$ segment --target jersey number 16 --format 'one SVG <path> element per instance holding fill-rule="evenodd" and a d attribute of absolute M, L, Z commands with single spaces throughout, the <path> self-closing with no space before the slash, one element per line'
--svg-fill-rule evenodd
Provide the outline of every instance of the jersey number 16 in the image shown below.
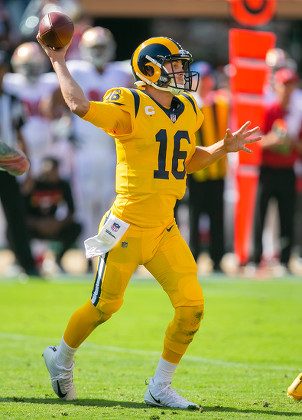
<path fill-rule="evenodd" d="M 187 131 L 177 131 L 174 137 L 174 147 L 172 161 L 172 169 L 171 171 L 174 177 L 179 180 L 184 179 L 186 173 L 185 168 L 185 160 L 187 156 L 187 151 L 181 151 L 180 148 L 181 139 L 185 139 L 189 144 L 190 142 L 189 135 Z M 167 141 L 167 134 L 165 129 L 161 129 L 156 135 L 156 141 L 160 143 L 159 149 L 158 160 L 158 169 L 154 171 L 154 178 L 159 179 L 169 179 L 169 171 L 166 170 Z M 179 161 L 183 161 L 183 170 L 178 172 Z"/>

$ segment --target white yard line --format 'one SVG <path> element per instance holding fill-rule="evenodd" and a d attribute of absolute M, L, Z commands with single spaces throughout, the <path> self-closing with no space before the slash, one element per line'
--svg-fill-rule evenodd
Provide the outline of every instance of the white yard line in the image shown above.
<path fill-rule="evenodd" d="M 298 369 L 286 366 L 270 366 L 258 364 L 250 363 L 242 363 L 230 362 L 222 360 L 216 360 L 204 358 L 199 356 L 189 355 L 185 355 L 184 360 L 192 361 L 192 362 L 208 364 L 224 366 L 229 367 L 235 367 L 247 369 L 254 369 L 269 370 L 290 371 L 294 372 Z M 115 353 L 126 353 L 130 354 L 154 357 L 160 357 L 161 352 L 129 348 L 101 345 L 99 344 L 86 342 L 81 346 L 84 348 L 93 349 L 97 349 L 104 352 Z M 5 339 L 13 341 L 33 341 L 31 340 L 43 342 L 48 341 L 50 345 L 54 345 L 53 338 L 31 336 L 25 335 L 0 332 L 0 339 Z"/>

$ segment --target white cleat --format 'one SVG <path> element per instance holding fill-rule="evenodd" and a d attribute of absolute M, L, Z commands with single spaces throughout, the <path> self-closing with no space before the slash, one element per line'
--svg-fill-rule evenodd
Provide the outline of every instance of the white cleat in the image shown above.
<path fill-rule="evenodd" d="M 51 347 L 51 346 L 45 349 L 42 356 L 43 356 L 46 366 L 49 372 L 53 390 L 59 398 L 63 399 L 68 401 L 76 399 L 76 391 L 73 382 L 73 371 L 74 363 L 70 368 L 66 368 L 62 366 L 58 366 L 56 363 L 56 353 L 58 349 L 58 346 Z"/>
<path fill-rule="evenodd" d="M 149 406 L 164 407 L 168 407 L 185 409 L 198 410 L 202 408 L 194 403 L 187 400 L 178 394 L 171 385 L 170 383 L 159 383 L 155 384 L 153 378 L 151 378 L 149 384 L 146 382 L 148 385 L 144 398 L 145 403 Z"/>

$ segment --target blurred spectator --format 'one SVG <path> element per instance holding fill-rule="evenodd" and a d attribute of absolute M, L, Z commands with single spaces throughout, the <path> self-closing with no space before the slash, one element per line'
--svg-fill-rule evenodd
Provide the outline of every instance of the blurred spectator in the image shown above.
<path fill-rule="evenodd" d="M 294 251 L 300 260 L 295 263 L 296 270 L 301 275 L 302 249 L 302 159 L 301 155 L 295 163 L 294 168 L 296 176 L 296 184 L 297 196 L 294 223 Z M 278 69 L 285 68 L 290 68 L 296 71 L 298 66 L 294 59 L 284 50 L 277 48 L 276 49 L 270 50 L 267 55 L 267 64 L 271 66 L 273 75 Z M 290 100 L 289 108 L 295 109 L 302 114 L 302 89 L 297 87 L 292 94 Z"/>
<path fill-rule="evenodd" d="M 296 71 L 298 66 L 296 61 L 292 58 L 286 50 L 279 48 L 269 49 L 267 53 L 266 60 L 267 65 L 271 68 L 271 73 L 270 78 L 265 89 L 265 99 L 267 103 L 274 102 L 278 99 L 275 92 L 274 85 L 274 75 L 279 69 L 289 68 Z M 294 222 L 294 248 L 293 253 L 300 258 L 302 257 L 302 185 L 302 169 L 301 156 L 295 163 L 294 168 L 296 176 L 296 186 L 297 192 L 295 213 Z M 276 246 L 278 235 L 278 212 L 275 204 L 272 200 L 268 207 L 266 220 L 264 228 L 263 239 L 263 256 L 267 259 L 276 254 Z M 288 107 L 290 109 L 295 109 L 295 113 L 300 112 L 302 115 L 302 89 L 296 88 L 291 95 Z M 294 261 L 295 271 L 301 272 L 301 260 Z M 299 118 L 294 119 L 299 123 Z"/>
<path fill-rule="evenodd" d="M 71 189 L 69 183 L 65 180 L 60 178 L 58 169 L 59 163 L 55 158 L 44 158 L 40 175 L 35 179 L 31 189 L 25 195 L 27 222 L 31 238 L 42 239 L 59 242 L 61 249 L 58 251 L 55 259 L 58 266 L 63 272 L 61 261 L 64 254 L 75 242 L 81 231 L 81 224 L 74 222 L 74 204 Z"/>
<path fill-rule="evenodd" d="M 94 236 L 98 230 L 100 215 L 110 208 L 115 196 L 115 167 L 116 163 L 115 146 L 111 137 L 88 122 L 73 114 L 73 125 L 72 130 L 75 143 L 74 178 L 74 186 L 77 218 L 83 226 L 83 239 Z M 79 44 L 82 60 L 68 60 L 67 64 L 69 71 L 80 86 L 89 100 L 102 101 L 104 93 L 112 87 L 120 86 L 129 87 L 134 83 L 130 65 L 126 66 L 124 62 L 118 62 L 114 61 L 116 45 L 112 33 L 107 29 L 100 27 L 92 27 L 85 31 Z"/>
<path fill-rule="evenodd" d="M 26 273 L 31 276 L 38 276 L 39 274 L 32 255 L 30 247 L 29 235 L 26 227 L 24 202 L 20 193 L 19 185 L 15 177 L 6 172 L 0 171 L 0 196 L 7 224 L 8 243 L 15 254 L 17 261 Z M 23 109 L 19 100 L 14 96 L 5 91 L 2 83 L 4 76 L 8 70 L 9 66 L 9 55 L 5 52 L 0 50 L 0 139 L 10 147 L 17 147 L 25 152 L 25 146 L 21 132 L 21 128 L 24 121 Z"/>
<path fill-rule="evenodd" d="M 201 215 L 206 214 L 209 219 L 209 253 L 213 263 L 213 270 L 217 272 L 221 271 L 220 263 L 225 252 L 224 227 L 224 180 L 226 173 L 226 156 L 218 161 L 206 168 L 188 176 L 189 198 L 190 247 L 196 261 L 202 249 L 206 247 L 205 240 L 207 238 L 201 236 L 200 221 Z M 204 146 L 208 146 L 222 139 L 228 126 L 229 103 L 226 94 L 215 90 L 215 77 L 212 67 L 206 62 L 197 62 L 192 65 L 192 70 L 197 71 L 200 76 L 200 80 L 198 89 L 195 98 L 205 117 L 205 120 L 201 128 L 196 134 L 196 144 Z"/>
<path fill-rule="evenodd" d="M 292 68 L 284 68 L 276 71 L 274 77 L 274 91 L 277 98 L 275 102 L 268 105 L 263 127 L 264 134 L 262 142 L 262 160 L 260 168 L 259 180 L 254 219 L 253 251 L 250 261 L 258 267 L 262 259 L 263 249 L 262 241 L 264 224 L 268 206 L 271 199 L 275 198 L 277 202 L 280 224 L 280 254 L 279 258 L 282 268 L 287 271 L 293 244 L 293 233 L 296 196 L 296 178 L 294 170 L 295 163 L 302 154 L 302 115 L 301 110 L 293 105 L 292 98 L 298 84 L 298 75 Z"/>

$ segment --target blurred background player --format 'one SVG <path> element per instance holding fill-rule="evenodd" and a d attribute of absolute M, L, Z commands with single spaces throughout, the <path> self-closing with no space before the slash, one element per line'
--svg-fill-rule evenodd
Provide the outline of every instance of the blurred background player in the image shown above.
<path fill-rule="evenodd" d="M 296 198 L 296 178 L 294 168 L 295 163 L 302 154 L 302 114 L 300 109 L 292 106 L 291 97 L 298 85 L 298 74 L 290 68 L 284 68 L 276 71 L 274 75 L 274 90 L 277 100 L 268 105 L 263 126 L 262 155 L 255 208 L 252 254 L 250 261 L 258 267 L 263 258 L 263 229 L 269 203 L 273 198 L 277 201 L 280 225 L 279 256 L 281 268 L 287 272 L 293 244 L 293 235 Z"/>
<path fill-rule="evenodd" d="M 206 168 L 192 174 L 188 175 L 189 199 L 189 217 L 190 239 L 190 247 L 196 261 L 202 250 L 208 248 L 209 254 L 212 261 L 214 271 L 217 272 L 221 271 L 220 263 L 225 251 L 224 224 L 224 179 L 226 174 L 227 160 L 226 156 Z M 196 144 L 203 146 L 209 146 L 222 138 L 228 126 L 229 103 L 226 95 L 219 91 L 215 91 L 216 85 L 214 71 L 209 63 L 200 61 L 193 64 L 191 69 L 199 73 L 200 79 L 198 89 L 194 96 L 198 105 L 202 111 L 205 117 L 204 123 L 196 134 Z M 208 228 L 206 230 L 210 237 L 202 236 L 202 228 L 201 219 L 202 215 L 208 217 L 205 221 Z"/>
<path fill-rule="evenodd" d="M 27 175 L 20 178 L 20 183 L 24 192 L 32 190 L 32 180 L 40 175 L 41 167 L 44 158 L 49 156 L 60 157 L 61 162 L 60 175 L 70 179 L 72 170 L 73 147 L 69 140 L 71 124 L 71 116 L 61 104 L 53 101 L 53 96 L 58 90 L 58 83 L 55 73 L 49 70 L 49 64 L 38 43 L 36 41 L 23 43 L 14 50 L 11 60 L 12 72 L 6 74 L 3 81 L 6 90 L 19 98 L 25 109 L 25 120 L 21 129 L 28 156 L 31 162 L 31 168 Z M 31 247 L 36 259 L 42 259 L 47 249 L 40 241 L 31 241 Z"/>
<path fill-rule="evenodd" d="M 49 119 L 42 115 L 41 108 L 41 102 L 42 98 L 48 95 L 56 89 L 58 84 L 55 74 L 52 72 L 46 72 L 49 66 L 47 61 L 37 42 L 27 42 L 18 46 L 12 55 L 11 64 L 14 72 L 6 74 L 3 82 L 6 90 L 10 93 L 18 97 L 25 107 L 25 122 L 22 128 L 22 133 L 26 145 L 28 156 L 31 162 L 31 166 L 30 175 L 37 176 L 40 171 L 41 163 L 44 157 L 50 155 L 53 145 L 53 139 L 51 127 Z"/>
<path fill-rule="evenodd" d="M 27 275 L 34 276 L 39 276 L 39 274 L 32 255 L 30 245 L 29 235 L 26 227 L 24 203 L 20 192 L 20 188 L 19 184 L 14 176 L 4 171 L 0 171 L 0 197 L 7 225 L 7 231 L 8 243 L 11 249 L 14 253 L 18 263 Z M 0 50 L 0 141 L 12 148 L 16 147 L 24 151 L 26 150 L 21 131 L 24 120 L 24 114 L 22 105 L 18 98 L 6 92 L 2 82 L 5 75 L 9 69 L 9 55 L 4 51 Z"/>
<path fill-rule="evenodd" d="M 76 213 L 78 221 L 83 225 L 82 239 L 93 236 L 98 227 L 100 217 L 111 205 L 115 197 L 115 167 L 116 163 L 115 148 L 111 138 L 106 133 L 84 120 L 73 114 L 72 134 L 75 142 L 74 171 L 73 187 L 75 192 Z M 89 28 L 83 34 L 79 46 L 82 60 L 68 60 L 67 65 L 71 74 L 83 90 L 88 99 L 92 101 L 102 101 L 104 93 L 110 88 L 118 86 L 128 87 L 133 85 L 133 78 L 129 63 L 112 61 L 115 57 L 116 45 L 113 35 L 108 29 L 98 26 Z"/>
<path fill-rule="evenodd" d="M 35 238 L 58 242 L 59 245 L 55 251 L 55 261 L 60 270 L 64 271 L 62 264 L 62 259 L 65 253 L 76 241 L 81 231 L 81 224 L 74 222 L 74 205 L 71 188 L 69 182 L 61 178 L 59 174 L 59 162 L 52 157 L 48 157 L 43 160 L 40 175 L 34 179 L 31 188 L 25 195 L 26 211 L 26 220 L 31 238 Z"/>

